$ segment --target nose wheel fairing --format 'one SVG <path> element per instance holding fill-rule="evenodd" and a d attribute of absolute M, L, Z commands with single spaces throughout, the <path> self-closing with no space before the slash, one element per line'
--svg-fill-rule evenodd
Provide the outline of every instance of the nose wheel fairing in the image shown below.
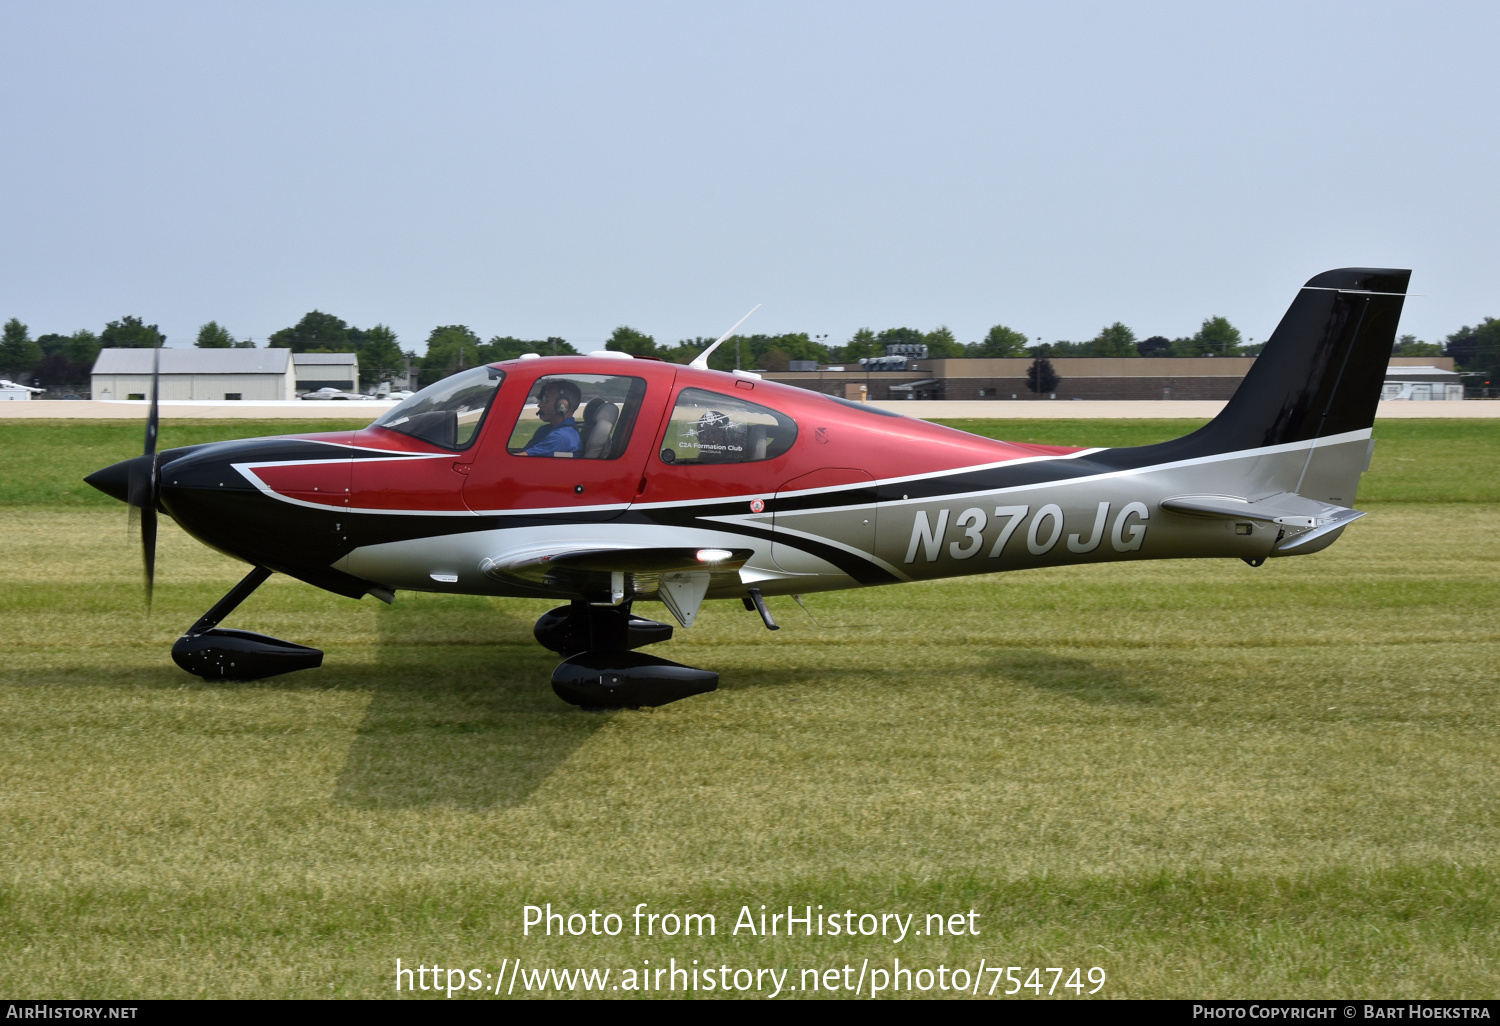
<path fill-rule="evenodd" d="M 322 651 L 269 636 L 242 630 L 219 628 L 218 624 L 271 575 L 271 571 L 263 567 L 256 567 L 179 638 L 172 648 L 172 657 L 179 667 L 207 681 L 222 680 L 253 680 L 320 666 L 323 658 Z"/>
<path fill-rule="evenodd" d="M 269 636 L 242 630 L 215 628 L 195 634 L 185 634 L 172 647 L 172 659 L 182 669 L 205 680 L 254 680 L 321 666 L 323 651 Z"/>

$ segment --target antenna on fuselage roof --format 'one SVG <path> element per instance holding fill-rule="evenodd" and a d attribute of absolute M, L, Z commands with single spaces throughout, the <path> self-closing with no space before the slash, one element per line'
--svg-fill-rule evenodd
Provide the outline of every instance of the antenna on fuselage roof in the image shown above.
<path fill-rule="evenodd" d="M 747 320 L 759 309 L 762 304 L 758 304 L 745 315 L 728 331 L 690 362 L 689 366 L 698 369 L 708 369 L 708 358 L 721 344 L 733 336 L 739 328 Z"/>

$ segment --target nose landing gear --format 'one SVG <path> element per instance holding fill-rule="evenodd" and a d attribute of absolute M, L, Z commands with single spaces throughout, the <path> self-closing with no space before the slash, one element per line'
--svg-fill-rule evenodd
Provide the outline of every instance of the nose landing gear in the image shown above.
<path fill-rule="evenodd" d="M 569 606 L 553 609 L 538 620 L 533 632 L 541 644 L 567 658 L 552 673 L 553 691 L 566 702 L 587 708 L 604 709 L 661 705 L 717 689 L 719 675 L 712 671 L 693 668 L 633 649 L 671 638 L 672 626 L 632 615 L 628 601 L 618 606 L 598 606 L 579 600 Z"/>
<path fill-rule="evenodd" d="M 172 657 L 179 667 L 206 680 L 254 680 L 322 665 L 323 651 L 248 631 L 218 628 L 218 624 L 271 575 L 271 570 L 257 566 L 189 629 L 172 647 Z"/>

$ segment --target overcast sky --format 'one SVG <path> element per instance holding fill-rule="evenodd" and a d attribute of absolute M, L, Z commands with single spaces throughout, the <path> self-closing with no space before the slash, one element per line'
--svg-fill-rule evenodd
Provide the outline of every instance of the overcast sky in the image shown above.
<path fill-rule="evenodd" d="M 563 336 L 587 348 L 623 323 L 667 340 L 720 333 L 758 302 L 746 332 L 809 331 L 839 343 L 859 327 L 948 325 L 967 343 L 998 322 L 1045 339 L 1085 339 L 1119 319 L 1143 336 L 1191 334 L 1206 315 L 1225 314 L 1249 337 L 1265 338 L 1302 282 L 1324 269 L 1355 264 L 1415 269 L 1402 329 L 1431 340 L 1500 311 L 1500 249 L 1497 219 L 1500 4 L 942 3 L 270 3 L 12 3 L 0 5 L 0 318 L 18 316 L 36 333 L 77 330 L 136 313 L 185 346 L 209 318 L 259 340 L 316 307 L 364 327 L 382 321 L 418 350 L 435 324 L 466 323 L 482 335 Z"/>

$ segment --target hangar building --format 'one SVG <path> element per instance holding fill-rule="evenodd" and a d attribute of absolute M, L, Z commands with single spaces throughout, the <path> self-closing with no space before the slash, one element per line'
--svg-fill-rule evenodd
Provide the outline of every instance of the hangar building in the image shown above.
<path fill-rule="evenodd" d="M 293 357 L 290 349 L 160 349 L 161 400 L 291 400 L 296 398 Z M 147 348 L 102 348 L 91 375 L 92 397 L 97 400 L 145 399 L 150 391 L 154 350 Z"/>
<path fill-rule="evenodd" d="M 292 358 L 295 369 L 296 391 L 302 393 L 329 387 L 348 392 L 358 391 L 359 379 L 358 356 L 353 353 L 295 353 Z"/>
<path fill-rule="evenodd" d="M 1453 370 L 1431 365 L 1397 366 L 1393 364 L 1387 371 L 1381 397 L 1383 400 L 1400 399 L 1421 401 L 1426 400 L 1454 400 L 1464 398 L 1464 388 L 1461 376 Z"/>
<path fill-rule="evenodd" d="M 1033 400 L 1040 398 L 1027 387 L 1027 373 L 1033 358 L 902 358 L 898 355 L 873 361 L 871 367 L 848 366 L 805 369 L 805 363 L 789 370 L 766 372 L 767 379 L 852 399 L 892 400 L 899 399 L 996 400 Z M 1228 400 L 1255 361 L 1253 357 L 1189 358 L 1054 358 L 1050 361 L 1061 381 L 1050 395 L 1060 400 L 1080 399 L 1105 400 L 1193 399 Z M 1452 357 L 1392 357 L 1386 383 L 1409 380 L 1433 383 L 1430 398 L 1463 398 L 1446 387 L 1459 379 L 1452 371 Z"/>

